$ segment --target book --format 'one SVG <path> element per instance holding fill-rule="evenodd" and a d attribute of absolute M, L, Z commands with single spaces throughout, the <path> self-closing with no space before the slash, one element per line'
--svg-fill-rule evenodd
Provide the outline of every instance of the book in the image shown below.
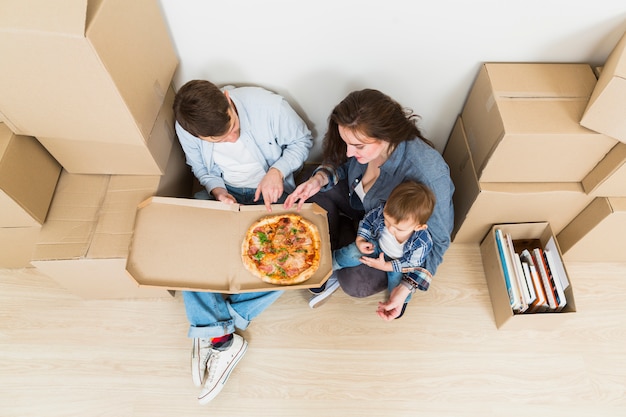
<path fill-rule="evenodd" d="M 525 285 L 525 278 L 524 280 L 521 264 L 518 265 L 519 260 L 515 250 L 511 235 L 507 233 L 504 234 L 505 240 L 505 246 L 509 252 L 512 263 L 512 271 L 513 286 L 515 286 L 517 290 L 517 296 L 521 305 L 519 313 L 524 313 L 528 308 L 528 290 Z"/>
<path fill-rule="evenodd" d="M 535 248 L 533 251 L 533 257 L 543 284 L 550 311 L 556 311 L 559 305 L 559 300 L 557 300 L 557 293 L 555 288 L 548 274 L 547 266 L 543 256 L 543 250 L 540 248 Z"/>
<path fill-rule="evenodd" d="M 534 260 L 528 248 L 521 251 L 520 257 L 523 262 L 528 264 L 536 297 L 535 301 L 529 307 L 529 313 L 538 313 L 545 312 L 549 307 L 544 287 L 536 265 Z"/>
<path fill-rule="evenodd" d="M 557 248 L 553 236 L 548 241 L 543 251 L 548 255 L 548 264 L 556 278 L 558 278 L 561 283 L 561 285 L 564 290 L 568 288 L 570 284 L 562 262 Z"/>
<path fill-rule="evenodd" d="M 561 282 L 553 273 L 548 262 L 548 257 L 545 249 L 542 254 L 545 262 L 545 264 L 550 282 L 553 286 L 555 288 L 557 304 L 557 308 L 556 311 L 561 311 L 565 306 L 567 302 L 563 287 Z"/>
<path fill-rule="evenodd" d="M 529 264 L 525 262 L 521 262 L 520 254 L 516 254 L 519 260 L 522 267 L 523 273 L 525 280 L 525 285 L 528 291 L 529 297 L 527 301 L 530 306 L 536 300 L 536 296 L 532 280 Z"/>
<path fill-rule="evenodd" d="M 495 238 L 497 246 L 504 275 L 505 283 L 508 292 L 510 304 L 513 311 L 519 312 L 521 308 L 521 302 L 520 304 L 518 293 L 514 284 L 512 276 L 512 264 L 509 253 L 506 249 L 505 244 L 505 238 L 501 229 L 495 229 Z"/>

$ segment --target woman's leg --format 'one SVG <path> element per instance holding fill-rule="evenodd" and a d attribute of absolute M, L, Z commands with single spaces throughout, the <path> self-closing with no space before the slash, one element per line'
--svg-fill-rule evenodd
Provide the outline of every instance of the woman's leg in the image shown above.
<path fill-rule="evenodd" d="M 356 210 L 351 207 L 348 200 L 349 190 L 346 180 L 341 180 L 336 186 L 329 190 L 324 192 L 319 192 L 306 201 L 317 204 L 327 211 L 331 245 L 331 250 L 335 250 L 343 247 L 353 242 L 356 236 L 356 226 L 359 220 L 361 220 L 364 214 L 363 210 Z"/>
<path fill-rule="evenodd" d="M 378 293 L 387 289 L 388 278 L 386 272 L 371 268 L 363 264 L 355 267 L 342 269 L 335 272 L 337 278 L 343 291 L 348 295 L 359 298 L 363 298 Z"/>

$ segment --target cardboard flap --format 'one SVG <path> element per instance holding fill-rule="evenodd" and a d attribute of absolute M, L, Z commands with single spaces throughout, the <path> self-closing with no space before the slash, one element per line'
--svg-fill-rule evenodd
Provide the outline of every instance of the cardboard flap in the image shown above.
<path fill-rule="evenodd" d="M 622 212 L 626 212 L 626 197 L 609 197 L 608 200 L 613 212 L 613 213 Z"/>
<path fill-rule="evenodd" d="M 87 5 L 87 0 L 3 0 L 0 15 L 0 32 L 34 32 L 53 33 L 83 37 L 85 32 Z"/>
<path fill-rule="evenodd" d="M 152 197 L 139 205 L 127 262 L 126 270 L 140 286 L 155 286 L 173 289 L 233 293 L 283 289 L 284 287 L 265 283 L 247 271 L 240 260 L 243 237 L 253 222 L 270 214 L 262 205 L 249 206 L 233 204 L 226 204 L 214 201 L 164 197 Z M 322 240 L 322 248 L 320 268 L 307 282 L 289 287 L 294 288 L 319 287 L 331 274 L 331 258 L 327 216 L 316 204 L 306 204 L 299 213 L 318 227 Z M 273 205 L 271 215 L 294 211 L 283 209 L 281 205 Z"/>
<path fill-rule="evenodd" d="M 511 98 L 516 99 L 567 98 L 579 98 L 588 99 L 594 89 L 596 81 L 592 68 L 587 64 L 553 63 L 486 63 L 485 67 L 489 75 L 495 94 L 498 98 L 505 99 Z"/>

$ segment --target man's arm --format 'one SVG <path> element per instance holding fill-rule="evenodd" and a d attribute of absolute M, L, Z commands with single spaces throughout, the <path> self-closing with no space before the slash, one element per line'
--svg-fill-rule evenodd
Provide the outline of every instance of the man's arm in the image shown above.
<path fill-rule="evenodd" d="M 281 99 L 279 111 L 274 121 L 276 128 L 277 135 L 276 140 L 278 144 L 282 149 L 282 156 L 271 166 L 281 172 L 284 178 L 301 168 L 304 163 L 309 156 L 309 152 L 313 144 L 311 132 L 304 121 L 300 117 L 293 109 L 285 99 Z"/>
<path fill-rule="evenodd" d="M 201 184 L 210 192 L 215 188 L 225 188 L 225 184 L 221 176 L 221 172 L 217 166 L 210 167 L 206 165 L 202 152 L 202 140 L 192 135 L 185 130 L 176 121 L 175 128 L 178 139 L 185 154 L 186 162 L 191 168 L 193 173 Z"/>

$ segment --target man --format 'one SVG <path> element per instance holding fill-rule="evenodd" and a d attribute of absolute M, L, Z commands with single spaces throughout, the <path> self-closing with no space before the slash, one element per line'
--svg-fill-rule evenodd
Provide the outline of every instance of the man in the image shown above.
<path fill-rule="evenodd" d="M 283 97 L 259 87 L 226 87 L 221 89 L 208 81 L 194 80 L 183 85 L 175 96 L 174 108 L 176 133 L 186 156 L 186 161 L 205 190 L 197 194 L 195 198 L 210 198 L 229 204 L 264 204 L 269 212 L 273 203 L 281 203 L 295 188 L 294 172 L 300 169 L 307 158 L 312 144 L 311 131 Z M 252 320 L 280 296 L 283 291 L 270 291 L 227 295 L 207 292 L 183 292 L 186 312 L 190 325 L 188 336 L 193 339 L 191 368 L 193 383 L 203 387 L 198 399 L 201 404 L 207 403 L 218 395 L 232 371 L 247 350 L 247 342 L 235 332 L 236 327 L 244 331 Z"/>

